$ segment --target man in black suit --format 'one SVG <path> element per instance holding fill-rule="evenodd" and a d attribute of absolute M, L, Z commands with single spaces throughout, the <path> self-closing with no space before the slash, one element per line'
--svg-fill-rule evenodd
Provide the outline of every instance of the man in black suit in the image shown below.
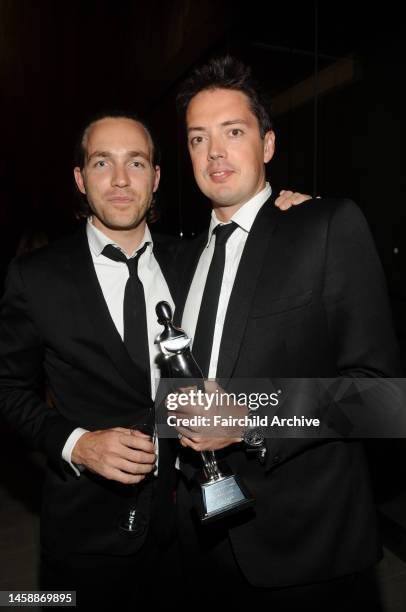
<path fill-rule="evenodd" d="M 98 116 L 85 127 L 79 141 L 75 179 L 83 198 L 82 211 L 87 220 L 75 235 L 14 261 L 10 267 L 5 294 L 1 304 L 0 339 L 0 401 L 2 415 L 35 447 L 44 451 L 48 460 L 41 525 L 41 581 L 44 589 L 77 589 L 79 605 L 102 604 L 127 605 L 147 591 L 150 577 L 158 584 L 172 576 L 173 560 L 169 553 L 174 535 L 174 458 L 168 441 L 159 441 L 159 468 L 155 476 L 156 449 L 150 437 L 140 430 L 151 417 L 157 376 L 155 337 L 161 330 L 155 315 L 155 304 L 162 299 L 172 302 L 174 284 L 170 268 L 177 246 L 176 241 L 151 235 L 146 221 L 152 217 L 153 200 L 160 178 L 159 156 L 147 125 L 131 114 L 110 113 Z M 144 524 L 132 534 L 120 528 L 135 504 L 136 486 L 143 483 L 136 504 Z M 301 195 L 289 192 L 279 203 L 300 203 Z M 127 296 L 135 305 L 145 301 L 144 309 L 128 313 Z M 44 377 L 52 408 L 43 400 L 40 390 Z M 130 281 L 136 263 L 135 282 Z"/>
<path fill-rule="evenodd" d="M 185 282 L 177 300 L 177 320 L 194 340 L 193 351 L 205 376 L 231 382 L 237 379 L 395 376 L 400 374 L 382 270 L 365 220 L 359 209 L 349 200 L 323 200 L 282 213 L 272 205 L 274 197 L 265 177 L 265 166 L 274 155 L 275 137 L 265 104 L 246 67 L 229 57 L 215 60 L 192 73 L 179 96 L 179 103 L 185 114 L 188 146 L 197 184 L 213 205 L 210 227 L 190 249 L 180 276 Z M 363 609 L 356 599 L 367 569 L 373 566 L 381 555 L 364 453 L 360 441 L 344 439 L 264 439 L 264 452 L 256 456 L 249 452 L 250 430 L 237 437 L 204 437 L 204 427 L 197 433 L 186 427 L 181 430 L 183 450 L 181 457 L 182 477 L 178 491 L 180 534 L 193 592 L 205 583 L 207 593 L 222 591 L 230 598 L 253 605 L 268 603 L 271 609 Z M 235 473 L 239 473 L 256 496 L 256 509 L 201 528 L 193 513 L 192 476 L 196 463 L 196 450 L 218 449 Z M 181 409 L 188 417 L 201 410 L 190 405 Z M 371 609 L 379 609 L 379 602 L 372 597 Z M 213 269 L 220 279 L 213 278 Z"/>
<path fill-rule="evenodd" d="M 157 153 L 147 126 L 134 116 L 107 114 L 89 123 L 81 136 L 75 180 L 87 201 L 89 217 L 75 235 L 15 260 L 10 267 L 5 294 L 1 306 L 0 341 L 0 400 L 2 416 L 36 447 L 44 451 L 48 460 L 41 521 L 41 571 L 43 588 L 76 590 L 78 605 L 88 609 L 90 605 L 125 608 L 146 595 L 150 601 L 150 578 L 157 582 L 169 572 L 163 564 L 173 538 L 174 461 L 168 442 L 162 439 L 157 450 L 149 431 L 143 433 L 142 427 L 152 419 L 156 374 L 154 338 L 160 330 L 153 307 L 161 298 L 171 302 L 170 275 L 165 266 L 173 256 L 171 243 L 151 236 L 146 222 L 160 177 Z M 136 501 L 138 526 L 130 533 L 126 520 Z M 44 379 L 53 401 L 52 408 L 44 402 L 40 390 Z"/>

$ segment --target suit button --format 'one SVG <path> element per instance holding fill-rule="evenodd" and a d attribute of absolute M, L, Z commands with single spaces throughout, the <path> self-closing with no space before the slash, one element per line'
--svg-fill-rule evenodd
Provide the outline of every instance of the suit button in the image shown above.
<path fill-rule="evenodd" d="M 281 457 L 279 455 L 275 455 L 273 458 L 273 463 L 275 463 L 275 464 L 280 462 L 281 461 Z"/>

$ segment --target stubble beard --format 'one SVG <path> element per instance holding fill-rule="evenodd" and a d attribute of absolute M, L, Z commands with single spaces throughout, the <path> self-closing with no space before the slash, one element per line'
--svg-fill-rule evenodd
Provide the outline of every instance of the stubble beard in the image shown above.
<path fill-rule="evenodd" d="M 120 222 L 119 215 L 112 214 L 109 210 L 98 212 L 95 206 L 88 200 L 88 203 L 93 216 L 97 218 L 99 222 L 107 228 L 114 231 L 130 231 L 136 228 L 145 220 L 152 203 L 152 197 L 150 202 L 141 209 L 143 210 L 138 209 L 134 211 L 132 219 L 126 222 L 124 219 Z"/>

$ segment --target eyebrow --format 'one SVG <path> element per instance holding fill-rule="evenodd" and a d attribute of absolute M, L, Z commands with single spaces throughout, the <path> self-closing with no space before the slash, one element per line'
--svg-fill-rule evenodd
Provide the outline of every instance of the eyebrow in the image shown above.
<path fill-rule="evenodd" d="M 140 157 L 144 159 L 148 162 L 150 162 L 150 158 L 149 157 L 145 152 L 141 151 L 130 151 L 127 153 L 127 157 L 131 158 Z M 89 161 L 95 157 L 108 158 L 112 157 L 112 156 L 111 152 L 107 151 L 96 151 L 87 157 L 88 162 Z"/>
<path fill-rule="evenodd" d="M 223 127 L 225 127 L 237 124 L 243 124 L 247 125 L 248 123 L 246 120 L 242 119 L 233 119 L 222 122 L 220 125 Z M 193 126 L 188 128 L 188 133 L 192 131 L 204 131 L 205 129 L 206 128 L 200 126 L 196 126 L 196 127 Z"/>

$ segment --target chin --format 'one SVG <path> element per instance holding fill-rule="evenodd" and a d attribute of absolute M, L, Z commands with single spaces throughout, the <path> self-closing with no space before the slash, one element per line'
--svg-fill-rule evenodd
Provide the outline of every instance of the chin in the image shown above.
<path fill-rule="evenodd" d="M 210 200 L 214 202 L 223 203 L 226 205 L 228 201 L 234 200 L 233 195 L 230 191 L 226 189 L 222 189 L 222 190 L 213 191 L 209 194 L 207 194 Z"/>
<path fill-rule="evenodd" d="M 219 194 L 221 193 L 216 193 L 218 194 L 213 194 L 212 200 L 215 204 L 213 205 L 218 206 L 222 206 L 226 207 L 229 206 L 233 206 L 240 201 L 238 197 L 235 196 L 235 194 L 225 193 Z"/>
<path fill-rule="evenodd" d="M 113 230 L 122 230 L 120 231 L 135 229 L 133 228 L 137 227 L 144 217 L 137 218 L 135 219 L 130 219 L 110 218 L 103 221 L 104 224 L 109 228 Z"/>

